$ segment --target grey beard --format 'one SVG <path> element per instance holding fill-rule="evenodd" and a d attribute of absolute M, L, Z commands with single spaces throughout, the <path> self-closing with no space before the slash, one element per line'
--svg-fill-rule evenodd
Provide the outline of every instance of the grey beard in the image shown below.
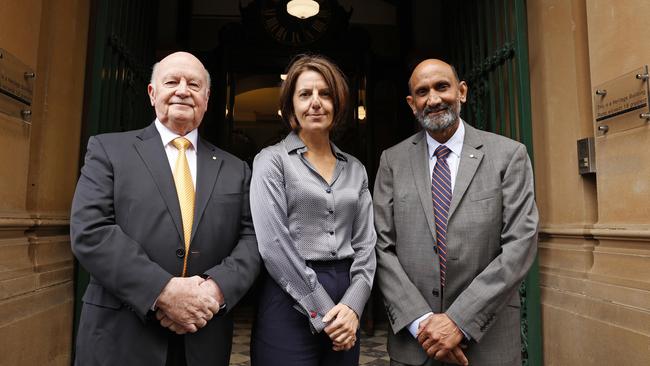
<path fill-rule="evenodd" d="M 423 110 L 416 113 L 416 118 L 423 128 L 429 131 L 436 132 L 444 130 L 451 126 L 458 120 L 460 112 L 460 104 L 459 102 L 457 108 L 453 108 L 450 104 L 443 103 L 442 107 L 447 109 L 443 114 L 435 116 L 429 116 L 428 114 L 434 109 L 426 106 Z"/>

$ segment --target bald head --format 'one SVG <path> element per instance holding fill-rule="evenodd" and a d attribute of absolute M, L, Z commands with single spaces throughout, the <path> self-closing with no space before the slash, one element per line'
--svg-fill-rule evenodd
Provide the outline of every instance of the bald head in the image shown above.
<path fill-rule="evenodd" d="M 438 59 L 426 59 L 418 64 L 414 69 L 410 77 L 408 83 L 410 92 L 412 96 L 413 76 L 423 71 L 430 67 L 437 67 L 442 69 L 446 69 L 451 72 L 456 82 L 460 82 L 460 79 L 454 66 L 443 61 Z"/>
<path fill-rule="evenodd" d="M 205 76 L 208 88 L 208 91 L 211 85 L 211 78 L 209 73 L 200 60 L 190 53 L 180 51 L 182 52 L 176 52 L 169 55 L 153 65 L 150 81 L 151 85 L 155 85 L 155 79 L 157 76 L 157 72 L 161 64 L 170 63 L 181 61 L 192 63 L 196 67 L 202 69 L 205 74 Z"/>

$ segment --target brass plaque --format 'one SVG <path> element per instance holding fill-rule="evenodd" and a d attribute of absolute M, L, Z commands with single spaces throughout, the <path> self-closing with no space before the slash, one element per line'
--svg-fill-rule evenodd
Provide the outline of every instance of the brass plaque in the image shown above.
<path fill-rule="evenodd" d="M 648 66 L 646 65 L 602 84 L 598 85 L 594 91 L 594 114 L 597 136 L 601 136 L 627 130 L 645 125 L 650 118 L 650 114 L 648 80 Z"/>
<path fill-rule="evenodd" d="M 17 58 L 4 49 L 0 48 L 0 112 L 22 119 L 28 122 L 30 121 L 31 113 L 30 107 L 32 103 L 34 86 L 34 81 L 35 75 L 33 70 L 23 63 Z"/>

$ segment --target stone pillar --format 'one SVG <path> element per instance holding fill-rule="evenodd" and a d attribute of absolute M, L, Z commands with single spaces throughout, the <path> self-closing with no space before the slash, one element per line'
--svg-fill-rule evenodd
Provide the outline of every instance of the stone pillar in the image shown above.
<path fill-rule="evenodd" d="M 650 221 L 650 157 L 647 153 L 650 137 L 650 126 L 596 140 L 597 175 L 579 176 L 575 140 L 595 136 L 592 97 L 595 86 L 650 62 L 650 50 L 647 46 L 647 24 L 642 15 L 650 12 L 650 3 L 642 0 L 530 0 L 528 4 L 529 40 L 537 202 L 541 212 L 540 270 L 544 355 L 546 365 L 626 365 L 650 363 Z"/>
<path fill-rule="evenodd" d="M 0 354 L 0 365 L 69 365 L 71 357 L 73 306 L 73 259 L 69 243 L 69 210 L 78 170 L 89 10 L 88 2 L 80 0 L 0 1 L 0 46 L 33 69 L 36 75 L 30 125 L 19 119 L 0 112 L 0 228 L 0 342 L 3 350 Z"/>

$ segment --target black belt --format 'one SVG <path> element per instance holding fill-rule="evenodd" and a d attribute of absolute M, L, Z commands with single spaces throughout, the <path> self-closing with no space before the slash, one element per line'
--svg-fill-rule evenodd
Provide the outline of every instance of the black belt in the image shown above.
<path fill-rule="evenodd" d="M 325 270 L 329 269 L 342 270 L 348 271 L 352 263 L 352 259 L 346 258 L 347 259 L 333 260 L 326 260 L 320 261 L 322 260 L 308 261 L 306 262 L 307 266 L 313 269 L 318 270 Z"/>

